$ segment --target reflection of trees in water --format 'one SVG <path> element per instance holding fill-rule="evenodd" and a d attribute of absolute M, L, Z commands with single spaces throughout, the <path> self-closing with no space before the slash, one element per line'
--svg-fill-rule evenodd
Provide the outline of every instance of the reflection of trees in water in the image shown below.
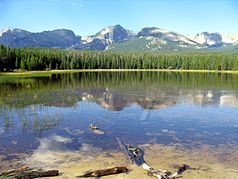
<path fill-rule="evenodd" d="M 209 88 L 224 89 L 238 89 L 238 79 L 236 75 L 229 74 L 201 73 L 190 73 L 168 72 L 86 72 L 84 73 L 73 73 L 57 74 L 53 74 L 49 77 L 42 77 L 26 78 L 20 79 L 12 77 L 12 79 L 7 80 L 1 83 L 0 90 L 1 88 L 1 92 L 5 92 L 9 93 L 9 90 L 17 91 L 30 91 L 35 89 L 42 90 L 46 90 L 61 89 L 69 87 L 71 88 L 80 86 L 86 88 L 98 87 L 109 88 L 122 88 L 120 89 L 131 87 L 137 88 L 138 87 L 142 88 L 146 88 L 150 86 L 163 87 L 183 88 L 190 89 L 196 88 L 199 89 Z"/>

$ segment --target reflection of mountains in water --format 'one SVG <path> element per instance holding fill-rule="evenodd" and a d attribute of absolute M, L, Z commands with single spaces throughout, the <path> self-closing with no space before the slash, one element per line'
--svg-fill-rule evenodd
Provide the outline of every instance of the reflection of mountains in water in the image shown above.
<path fill-rule="evenodd" d="M 100 96 L 97 94 L 87 94 L 81 98 L 85 100 L 91 100 L 95 101 L 104 108 L 117 111 L 123 110 L 125 107 L 135 103 L 139 105 L 145 109 L 160 109 L 160 108 L 174 105 L 177 103 L 188 103 L 202 106 L 205 105 L 216 105 L 234 107 L 238 106 L 238 99 L 237 95 L 226 92 L 209 91 L 191 90 L 190 91 L 178 90 L 168 91 L 164 90 L 162 91 L 158 89 L 153 93 L 141 95 L 120 94 L 106 91 Z"/>
<path fill-rule="evenodd" d="M 127 106 L 135 103 L 146 109 L 159 109 L 159 108 L 173 105 L 177 103 L 189 103 L 199 105 L 207 105 L 238 106 L 238 96 L 236 92 L 238 88 L 238 78 L 234 75 L 227 74 L 193 73 L 161 72 L 92 72 L 90 73 L 80 73 L 54 74 L 50 77 L 32 78 L 25 78 L 2 82 L 0 87 L 1 91 L 0 98 L 3 104 L 15 107 L 24 107 L 31 104 L 39 104 L 62 107 L 70 107 L 74 105 L 79 101 L 84 100 L 89 100 L 94 101 L 107 109 L 119 111 Z"/>
<path fill-rule="evenodd" d="M 204 91 L 197 90 L 193 91 L 184 96 L 183 101 L 191 104 L 195 104 L 203 106 L 206 105 L 217 105 L 221 106 L 234 107 L 238 106 L 238 98 L 237 93 L 226 91 L 210 91 L 212 90 Z"/>
<path fill-rule="evenodd" d="M 135 93 L 131 95 L 127 93 L 121 93 L 109 92 L 107 89 L 101 96 L 95 97 L 95 100 L 98 104 L 107 109 L 118 111 L 122 110 L 127 106 L 131 105 L 132 104 L 137 104 L 141 106 L 142 108 L 147 109 L 159 109 L 159 108 L 172 105 L 176 103 L 172 98 L 170 98 L 162 96 L 157 96 L 153 94 L 147 95 L 148 94 L 143 94 L 139 95 L 138 93 Z M 93 96 L 91 95 L 93 94 L 89 95 L 87 96 Z"/>

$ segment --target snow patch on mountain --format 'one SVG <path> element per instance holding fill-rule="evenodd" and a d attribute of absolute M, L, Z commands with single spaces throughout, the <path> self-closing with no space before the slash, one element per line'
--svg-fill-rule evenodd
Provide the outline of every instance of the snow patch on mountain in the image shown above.
<path fill-rule="evenodd" d="M 103 28 L 102 30 L 95 34 L 95 38 L 101 39 L 106 45 L 109 45 L 118 42 L 122 41 L 127 40 L 130 38 L 131 34 L 131 32 L 125 29 L 122 26 L 118 25 L 114 25 L 116 26 L 111 26 Z"/>
<path fill-rule="evenodd" d="M 95 35 L 95 38 L 102 39 L 100 40 L 105 40 L 106 44 L 112 44 L 113 42 L 113 34 L 114 26 L 110 26 L 108 27 L 107 27 L 103 29 Z"/>
<path fill-rule="evenodd" d="M 1 29 L 0 32 L 0 36 L 4 35 L 2 34 L 7 32 L 10 31 L 12 32 L 14 30 L 11 28 L 3 28 L 5 29 Z"/>
<path fill-rule="evenodd" d="M 222 44 L 222 38 L 220 34 L 218 33 L 203 32 L 201 33 L 196 34 L 193 38 L 192 36 L 192 40 L 193 40 L 198 43 L 202 45 L 211 46 L 222 46 L 223 42 Z"/>
<path fill-rule="evenodd" d="M 144 39 L 151 41 L 150 43 L 151 45 L 158 44 L 163 45 L 167 43 L 166 41 L 161 39 L 150 36 L 149 36 Z"/>
<path fill-rule="evenodd" d="M 227 43 L 237 45 L 238 43 L 238 33 L 221 33 L 222 38 L 222 42 L 225 43 Z"/>
<path fill-rule="evenodd" d="M 193 45 L 197 45 L 196 42 L 195 42 L 192 40 L 184 36 L 179 34 L 178 36 L 178 40 L 181 41 L 182 41 L 188 44 Z"/>
<path fill-rule="evenodd" d="M 183 35 L 175 32 L 164 29 L 153 27 L 145 27 L 147 28 L 143 28 L 138 34 L 139 38 L 141 36 L 152 36 L 162 40 L 165 41 L 177 42 L 185 44 L 193 45 L 197 45 L 197 43 Z"/>
<path fill-rule="evenodd" d="M 182 45 L 180 44 L 179 46 L 184 48 L 188 48 L 190 46 L 186 45 Z"/>
<path fill-rule="evenodd" d="M 154 33 L 170 33 L 171 31 L 165 29 L 159 28 L 152 28 L 151 32 Z M 146 27 L 149 28 L 151 27 Z"/>
<path fill-rule="evenodd" d="M 94 38 L 94 36 L 82 36 L 81 38 L 82 44 L 85 44 L 93 42 Z"/>
<path fill-rule="evenodd" d="M 103 29 L 95 35 L 97 36 L 95 37 L 102 39 L 104 38 L 106 34 L 112 34 L 113 32 L 114 26 L 111 26 L 107 27 Z"/>

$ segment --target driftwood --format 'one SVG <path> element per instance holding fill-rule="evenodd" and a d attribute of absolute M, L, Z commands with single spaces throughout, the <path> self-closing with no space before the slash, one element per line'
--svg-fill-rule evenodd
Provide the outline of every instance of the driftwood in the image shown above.
<path fill-rule="evenodd" d="M 30 179 L 44 177 L 51 177 L 60 175 L 58 170 L 40 171 L 33 170 L 27 167 L 22 167 L 24 168 L 15 169 L 3 172 L 0 175 L 0 179 L 14 179 Z"/>
<path fill-rule="evenodd" d="M 177 165 L 179 166 L 175 167 L 179 169 L 174 173 L 172 173 L 166 170 L 162 169 L 155 169 L 149 166 L 145 163 L 143 164 L 143 168 L 146 172 L 148 176 L 158 177 L 156 178 L 161 179 L 172 179 L 176 177 L 176 176 L 181 174 L 185 171 L 191 169 L 189 170 L 193 169 L 193 168 L 186 164 L 181 165 L 183 166 Z"/>
<path fill-rule="evenodd" d="M 155 169 L 151 167 L 145 162 L 144 157 L 144 151 L 138 147 L 132 147 L 131 145 L 125 144 L 124 144 L 122 140 L 118 138 L 116 138 L 117 141 L 121 150 L 125 155 L 127 159 L 139 166 L 143 165 L 142 166 L 143 168 L 149 177 L 150 176 L 156 177 L 159 179 L 172 179 L 181 174 L 185 171 L 191 169 L 195 169 L 186 164 L 181 165 L 183 166 L 177 165 L 176 164 L 177 171 L 174 173 L 171 172 L 163 169 Z"/>
<path fill-rule="evenodd" d="M 143 164 L 144 162 L 145 164 L 144 157 L 144 151 L 142 150 L 138 147 L 133 147 L 132 145 L 128 144 L 124 144 L 122 140 L 116 137 L 116 139 L 119 145 L 120 149 L 125 155 L 127 159 L 139 166 Z"/>
<path fill-rule="evenodd" d="M 128 172 L 128 169 L 125 167 L 115 167 L 113 168 L 98 170 L 90 172 L 87 172 L 83 175 L 77 177 L 80 177 L 84 178 L 91 177 L 99 177 L 109 175 L 124 173 Z"/>

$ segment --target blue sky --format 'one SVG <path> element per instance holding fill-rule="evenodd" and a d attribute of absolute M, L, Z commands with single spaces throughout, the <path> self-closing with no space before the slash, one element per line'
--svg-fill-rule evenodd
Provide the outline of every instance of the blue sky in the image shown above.
<path fill-rule="evenodd" d="M 0 0 L 0 28 L 10 27 L 15 28 L 21 28 L 30 31 L 37 32 L 45 30 L 50 30 L 60 28 L 72 29 L 77 35 L 89 35 L 94 34 L 106 26 L 120 24 L 126 28 L 138 32 L 142 27 L 149 26 L 153 26 L 173 30 L 182 33 L 194 33 L 206 31 L 213 32 L 238 32 L 238 0 Z"/>

